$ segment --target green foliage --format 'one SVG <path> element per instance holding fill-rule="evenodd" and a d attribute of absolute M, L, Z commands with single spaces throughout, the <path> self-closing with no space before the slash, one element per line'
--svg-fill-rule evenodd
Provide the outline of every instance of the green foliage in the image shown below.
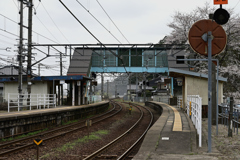
<path fill-rule="evenodd" d="M 62 152 L 62 151 L 64 152 L 70 149 L 71 149 L 75 148 L 73 147 L 79 144 L 83 144 L 88 142 L 92 140 L 97 140 L 102 138 L 99 136 L 104 135 L 105 135 L 109 133 L 107 130 L 99 130 L 99 131 L 91 133 L 89 136 L 85 136 L 76 140 L 72 142 L 69 142 L 65 144 L 61 147 L 57 148 L 56 151 Z"/>
<path fill-rule="evenodd" d="M 30 136 L 35 135 L 41 132 L 43 132 L 49 129 L 47 128 L 45 129 L 33 132 L 27 133 L 29 134 L 25 134 L 12 138 L 13 137 L 10 138 L 0 140 L 4 142 L 6 141 L 9 141 L 22 138 Z"/>
<path fill-rule="evenodd" d="M 79 120 L 75 120 L 71 121 L 65 122 L 62 124 L 65 125 L 77 122 Z"/>

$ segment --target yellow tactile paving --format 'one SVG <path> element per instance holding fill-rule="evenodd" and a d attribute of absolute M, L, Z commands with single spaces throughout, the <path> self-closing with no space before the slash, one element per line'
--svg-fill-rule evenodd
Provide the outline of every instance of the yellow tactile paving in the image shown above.
<path fill-rule="evenodd" d="M 172 109 L 174 113 L 174 117 L 175 115 L 174 121 L 173 130 L 171 131 L 182 131 L 182 124 L 181 117 L 178 111 L 173 107 L 169 105 L 168 105 L 171 109 L 172 107 Z"/>

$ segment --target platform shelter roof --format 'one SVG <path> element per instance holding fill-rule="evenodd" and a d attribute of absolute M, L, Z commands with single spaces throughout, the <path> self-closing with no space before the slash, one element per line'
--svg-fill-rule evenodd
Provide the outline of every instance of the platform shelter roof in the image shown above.
<path fill-rule="evenodd" d="M 205 78 L 208 79 L 208 75 L 203 73 L 190 71 L 183 70 L 174 68 L 169 68 L 169 76 L 172 77 L 179 77 L 192 76 L 201 78 Z M 218 76 L 219 81 L 227 82 L 227 78 L 222 77 Z"/>

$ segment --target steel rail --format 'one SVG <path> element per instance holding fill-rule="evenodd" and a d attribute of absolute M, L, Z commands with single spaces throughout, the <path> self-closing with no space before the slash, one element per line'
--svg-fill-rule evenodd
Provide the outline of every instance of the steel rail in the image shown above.
<path fill-rule="evenodd" d="M 122 160 L 126 158 L 131 152 L 140 142 L 144 137 L 147 132 L 152 125 L 153 121 L 153 114 L 149 109 L 144 106 L 138 105 L 139 106 L 143 107 L 144 108 L 148 111 L 151 116 L 151 119 L 148 126 L 144 132 L 133 145 L 128 148 L 121 156 L 119 156 L 117 160 Z M 130 103 L 133 105 L 138 106 L 136 105 L 138 104 Z"/>
<path fill-rule="evenodd" d="M 22 150 L 24 149 L 32 146 L 36 144 L 33 143 L 29 143 L 29 144 L 16 148 L 5 151 L 0 153 L 0 157 L 2 157 L 11 153 L 18 152 L 16 151 Z M 76 131 L 85 127 L 87 126 L 82 126 L 80 127 L 79 127 L 75 129 L 70 130 L 63 133 L 58 134 L 44 139 L 41 139 L 45 142 L 62 136 Z M 40 134 L 38 135 L 29 137 L 23 140 L 24 139 L 19 140 L 19 141 L 17 140 L 13 142 L 10 142 L 6 145 L 7 144 L 2 144 L 1 147 L 4 146 L 6 146 L 16 143 L 31 139 L 36 138 L 43 135 Z M 115 115 L 121 111 L 122 109 L 121 105 L 120 108 L 117 112 L 115 112 L 112 114 L 106 117 L 101 119 L 102 120 L 98 120 L 92 123 L 93 124 L 100 122 L 100 121 L 111 117 Z M 111 113 L 110 112 L 109 110 L 108 112 L 103 114 L 104 115 L 98 116 L 96 117 L 100 117 L 107 114 L 107 113 Z M 116 108 L 113 102 L 114 107 L 115 108 L 110 111 L 112 111 Z M 57 129 L 53 131 L 53 133 L 57 131 L 57 130 Z M 77 125 L 79 125 L 79 122 L 78 124 L 74 124 L 74 126 Z M 92 120 L 96 118 L 95 116 Z M 59 131 L 60 131 L 62 130 L 58 130 L 58 132 Z M 71 127 L 73 127 L 72 125 Z M 68 128 L 67 126 L 66 128 Z"/>
<path fill-rule="evenodd" d="M 53 130 L 44 132 L 45 133 L 41 133 L 27 137 L 20 139 L 14 140 L 6 143 L 0 144 L 0 148 L 1 148 L 17 143 L 28 140 L 33 139 L 37 137 L 49 134 L 53 134 L 54 132 L 58 132 L 62 130 L 67 129 L 72 127 L 77 126 L 81 123 L 85 122 L 83 121 L 82 121 L 72 124 L 64 126 L 59 127 Z M 114 110 L 115 110 L 116 107 L 114 105 L 113 109 L 110 110 L 109 111 L 102 114 L 98 115 L 92 118 L 94 119 L 105 115 L 113 111 Z"/>
<path fill-rule="evenodd" d="M 138 107 L 136 107 L 140 110 L 141 114 L 139 118 L 132 127 L 125 132 L 121 135 L 109 143 L 93 153 L 82 160 L 88 160 L 92 159 L 108 148 L 112 145 L 116 143 L 129 133 L 129 132 L 135 128 L 137 124 L 139 124 L 143 117 L 143 111 Z"/>

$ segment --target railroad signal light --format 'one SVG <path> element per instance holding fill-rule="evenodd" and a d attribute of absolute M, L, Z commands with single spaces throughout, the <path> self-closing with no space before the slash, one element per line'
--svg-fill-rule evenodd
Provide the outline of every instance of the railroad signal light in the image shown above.
<path fill-rule="evenodd" d="M 95 79 L 97 75 L 95 74 L 97 73 L 92 72 L 92 77 Z"/>
<path fill-rule="evenodd" d="M 217 24 L 222 25 L 226 24 L 228 21 L 230 17 L 230 14 L 224 9 L 221 8 L 217 9 L 214 13 L 213 18 Z"/>
<path fill-rule="evenodd" d="M 97 81 L 92 81 L 92 85 L 97 86 Z"/>

